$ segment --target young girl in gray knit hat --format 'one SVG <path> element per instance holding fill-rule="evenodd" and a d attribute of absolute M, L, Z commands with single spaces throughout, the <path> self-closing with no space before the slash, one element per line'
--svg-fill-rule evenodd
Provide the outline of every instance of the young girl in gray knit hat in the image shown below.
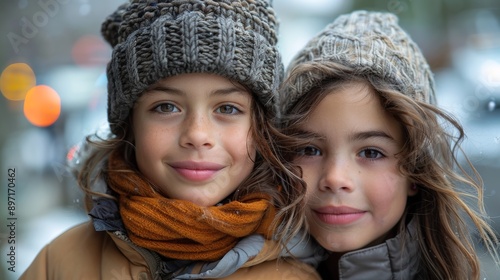
<path fill-rule="evenodd" d="M 272 126 L 277 107 L 277 88 L 282 79 L 283 69 L 277 46 L 277 24 L 273 9 L 265 0 L 229 1 L 174 0 L 170 1 L 134 0 L 119 7 L 102 25 L 102 33 L 114 49 L 107 69 L 108 85 L 108 117 L 111 133 L 109 137 L 88 137 L 85 148 L 88 153 L 77 168 L 77 179 L 86 194 L 86 205 L 93 220 L 67 231 L 44 248 L 21 278 L 26 279 L 192 279 L 213 278 L 236 279 L 320 279 L 315 270 L 306 263 L 317 264 L 316 248 L 300 241 L 301 212 L 304 183 L 283 161 L 279 145 L 286 138 Z"/>
<path fill-rule="evenodd" d="M 480 279 L 480 265 L 468 219 L 474 227 L 475 233 L 497 261 L 496 247 L 499 242 L 484 217 L 483 192 L 479 176 L 471 165 L 472 174 L 467 174 L 459 164 L 456 154 L 465 135 L 462 127 L 453 117 L 436 107 L 432 73 L 419 48 L 398 25 L 396 16 L 388 13 L 357 11 L 339 17 L 316 36 L 298 53 L 287 70 L 287 77 L 282 90 L 283 129 L 289 135 L 302 135 L 303 141 L 296 144 L 290 156 L 301 169 L 307 188 L 306 218 L 309 232 L 331 255 L 318 269 L 324 279 Z M 465 200 L 475 202 L 478 208 L 473 210 Z"/>

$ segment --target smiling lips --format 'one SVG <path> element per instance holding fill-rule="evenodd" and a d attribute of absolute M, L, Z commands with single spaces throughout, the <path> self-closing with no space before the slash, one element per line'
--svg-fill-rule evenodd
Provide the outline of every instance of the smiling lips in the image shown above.
<path fill-rule="evenodd" d="M 366 211 L 348 207 L 337 207 L 330 206 L 326 207 L 319 208 L 314 210 L 314 212 L 319 219 L 321 221 L 328 224 L 333 225 L 346 225 L 351 223 L 361 218 L 366 212 Z"/>
<path fill-rule="evenodd" d="M 183 162 L 177 162 L 169 164 L 176 172 L 186 179 L 190 181 L 199 182 L 207 180 L 211 178 L 220 170 L 225 167 L 222 165 L 210 162 L 201 162 L 185 161 Z"/>

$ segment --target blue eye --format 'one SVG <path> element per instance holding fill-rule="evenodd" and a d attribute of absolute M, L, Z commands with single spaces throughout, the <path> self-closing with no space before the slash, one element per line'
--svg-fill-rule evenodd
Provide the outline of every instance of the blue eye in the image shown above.
<path fill-rule="evenodd" d="M 219 107 L 218 107 L 216 111 L 216 112 L 224 114 L 237 114 L 242 112 L 237 108 L 235 106 L 229 105 L 223 105 Z"/>
<path fill-rule="evenodd" d="M 364 158 L 371 159 L 378 159 L 386 156 L 379 151 L 375 149 L 364 149 L 359 153 L 359 157 L 360 156 Z"/>
<path fill-rule="evenodd" d="M 297 152 L 297 156 L 318 156 L 322 155 L 321 151 L 317 148 L 313 146 L 307 146 L 307 147 L 300 149 Z"/>
<path fill-rule="evenodd" d="M 177 112 L 181 111 L 174 105 L 170 103 L 163 103 L 157 106 L 153 109 L 155 112 L 162 113 L 170 113 Z"/>

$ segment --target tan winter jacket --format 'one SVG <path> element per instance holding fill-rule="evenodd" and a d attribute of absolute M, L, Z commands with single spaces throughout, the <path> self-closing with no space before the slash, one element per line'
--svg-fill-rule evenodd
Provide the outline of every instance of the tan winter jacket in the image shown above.
<path fill-rule="evenodd" d="M 85 279 L 126 279 L 160 279 L 158 265 L 159 261 L 155 255 L 135 246 L 112 233 L 103 231 L 96 232 L 91 222 L 87 222 L 71 229 L 64 233 L 42 249 L 33 262 L 20 278 L 21 280 L 50 279 L 54 280 Z M 254 266 L 240 268 L 233 274 L 223 279 L 246 279 L 259 280 L 285 279 L 298 280 L 321 279 L 313 267 L 301 262 L 293 260 L 275 260 L 260 263 Z M 249 262 L 257 263 L 259 258 L 269 259 L 270 249 L 265 248 Z M 168 278 L 172 279 L 195 279 L 193 278 Z"/>

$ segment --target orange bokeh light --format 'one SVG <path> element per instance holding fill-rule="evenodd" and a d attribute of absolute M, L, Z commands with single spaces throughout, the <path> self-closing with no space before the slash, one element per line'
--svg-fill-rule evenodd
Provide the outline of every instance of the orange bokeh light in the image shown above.
<path fill-rule="evenodd" d="M 61 102 L 60 98 L 58 94 L 55 90 L 48 86 L 44 85 L 39 85 L 34 87 L 33 87 L 27 92 L 26 97 L 24 103 L 24 115 L 33 125 L 41 127 L 45 127 L 53 124 L 58 118 L 60 114 L 61 110 Z"/>
<path fill-rule="evenodd" d="M 5 97 L 9 100 L 16 101 L 24 99 L 29 89 L 36 85 L 36 81 L 35 74 L 29 65 L 24 63 L 14 63 L 7 66 L 3 71 L 0 77 L 0 89 Z"/>

